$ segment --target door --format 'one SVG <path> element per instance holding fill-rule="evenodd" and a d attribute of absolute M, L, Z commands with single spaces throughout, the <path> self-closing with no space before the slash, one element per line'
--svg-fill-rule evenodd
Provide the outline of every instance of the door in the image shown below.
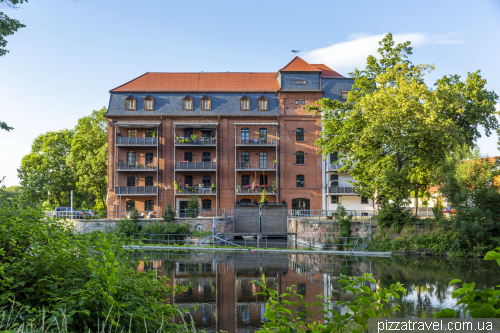
<path fill-rule="evenodd" d="M 268 180 L 268 176 L 266 175 L 260 175 L 259 184 L 260 186 L 265 185 L 267 186 L 268 185 L 267 180 Z"/>
<path fill-rule="evenodd" d="M 187 128 L 185 128 L 184 131 L 184 138 L 187 139 L 185 138 L 190 138 L 193 133 L 194 135 L 194 133 L 193 129 Z"/>
<path fill-rule="evenodd" d="M 127 155 L 127 167 L 130 168 L 135 168 L 136 162 L 136 156 L 135 152 L 128 152 Z"/>
<path fill-rule="evenodd" d="M 264 169 L 268 168 L 267 167 L 267 152 L 260 152 L 259 155 L 259 164 L 260 164 L 259 168 Z"/>
<path fill-rule="evenodd" d="M 309 215 L 310 211 L 310 199 L 300 198 L 296 198 L 298 199 L 292 199 L 292 211 L 294 215 L 300 216 L 305 215 Z"/>
<path fill-rule="evenodd" d="M 267 142 L 267 130 L 266 128 L 263 128 L 259 129 L 259 142 L 262 144 L 266 144 Z"/>
<path fill-rule="evenodd" d="M 192 186 L 193 182 L 193 179 L 191 175 L 187 175 L 186 177 L 185 175 L 185 186 Z"/>
<path fill-rule="evenodd" d="M 179 204 L 179 217 L 187 217 L 187 211 L 188 201 L 180 201 Z"/>
<path fill-rule="evenodd" d="M 185 152 L 184 155 L 184 161 L 191 162 L 192 162 L 192 152 Z"/>

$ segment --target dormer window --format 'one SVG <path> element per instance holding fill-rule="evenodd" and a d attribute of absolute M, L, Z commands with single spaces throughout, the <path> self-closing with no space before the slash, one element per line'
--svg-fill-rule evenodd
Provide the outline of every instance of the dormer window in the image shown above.
<path fill-rule="evenodd" d="M 348 96 L 348 91 L 341 91 L 341 99 L 343 100 L 347 100 Z"/>
<path fill-rule="evenodd" d="M 182 100 L 183 106 L 183 110 L 185 111 L 189 111 L 193 110 L 193 99 L 188 95 Z"/>
<path fill-rule="evenodd" d="M 153 111 L 154 109 L 154 100 L 149 94 L 144 100 L 144 110 L 149 111 Z"/>
<path fill-rule="evenodd" d="M 126 110 L 136 110 L 136 98 L 131 95 L 129 95 L 126 99 Z"/>
<path fill-rule="evenodd" d="M 258 106 L 260 111 L 267 111 L 268 109 L 268 99 L 264 96 L 262 95 L 258 100 Z"/>
<path fill-rule="evenodd" d="M 210 111 L 211 109 L 211 100 L 206 94 L 201 100 L 201 109 L 205 111 Z"/>
<path fill-rule="evenodd" d="M 240 109 L 246 111 L 250 110 L 250 100 L 245 94 L 240 100 Z"/>
<path fill-rule="evenodd" d="M 296 85 L 305 85 L 305 82 L 307 81 L 303 80 L 296 80 L 294 81 Z"/>

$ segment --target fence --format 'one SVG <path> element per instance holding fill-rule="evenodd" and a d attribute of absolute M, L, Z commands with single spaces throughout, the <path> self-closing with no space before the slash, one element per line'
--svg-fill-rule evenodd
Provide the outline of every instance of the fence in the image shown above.
<path fill-rule="evenodd" d="M 123 145 L 140 146 L 144 145 L 145 146 L 156 146 L 158 143 L 158 138 L 154 137 L 116 137 L 116 145 Z"/>
<path fill-rule="evenodd" d="M 175 169 L 178 170 L 216 170 L 216 162 L 175 162 Z"/>
<path fill-rule="evenodd" d="M 252 195 L 253 194 L 262 194 L 265 189 L 267 195 L 273 195 L 277 194 L 277 189 L 273 189 L 273 188 L 274 187 L 265 185 L 259 186 L 261 185 L 255 185 L 252 189 L 252 185 L 238 185 L 236 189 L 236 193 L 239 194 L 248 194 Z"/>

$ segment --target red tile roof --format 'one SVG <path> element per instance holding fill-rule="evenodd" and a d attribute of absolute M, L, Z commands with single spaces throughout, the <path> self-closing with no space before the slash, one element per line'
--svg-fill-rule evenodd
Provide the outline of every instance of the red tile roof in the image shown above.
<path fill-rule="evenodd" d="M 260 92 L 276 92 L 279 88 L 278 81 L 275 79 L 276 73 L 241 73 L 237 72 L 201 73 L 150 73 L 148 72 L 126 83 L 111 90 L 110 92 L 138 92 L 142 91 L 149 92 L 191 92 L 195 91 L 206 92 L 249 92 L 253 91 Z"/>
<path fill-rule="evenodd" d="M 279 71 L 301 71 L 312 72 L 316 72 L 320 71 L 320 70 L 312 66 L 301 58 L 297 56 Z"/>
<path fill-rule="evenodd" d="M 310 65 L 318 69 L 322 70 L 322 74 L 319 76 L 324 77 L 328 77 L 341 78 L 345 78 L 342 75 L 330 68 L 324 64 L 312 64 Z"/>

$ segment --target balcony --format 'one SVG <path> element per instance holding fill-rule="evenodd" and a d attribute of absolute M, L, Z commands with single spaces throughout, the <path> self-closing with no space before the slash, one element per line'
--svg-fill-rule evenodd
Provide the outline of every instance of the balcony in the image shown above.
<path fill-rule="evenodd" d="M 241 162 L 237 161 L 236 164 L 236 170 L 276 170 L 276 163 L 270 162 L 256 162 L 258 161 L 250 162 Z"/>
<path fill-rule="evenodd" d="M 158 187 L 156 186 L 116 186 L 115 189 L 115 195 L 136 195 L 140 196 L 147 195 L 157 195 L 158 193 Z"/>
<path fill-rule="evenodd" d="M 158 138 L 156 137 L 116 137 L 116 146 L 157 146 L 158 144 Z"/>
<path fill-rule="evenodd" d="M 236 142 L 236 146 L 261 146 L 259 147 L 266 146 L 276 146 L 276 140 L 272 139 L 251 139 L 245 140 L 237 137 Z"/>
<path fill-rule="evenodd" d="M 175 192 L 175 194 L 182 195 L 215 195 L 216 191 L 215 187 L 213 188 L 209 187 L 191 186 L 183 186 L 178 188 Z"/>
<path fill-rule="evenodd" d="M 252 190 L 252 186 L 238 186 L 236 189 L 236 194 L 239 195 L 261 195 L 265 188 L 266 194 L 267 195 L 277 195 L 277 190 L 273 190 L 272 186 L 255 186 Z"/>
<path fill-rule="evenodd" d="M 121 162 L 123 163 L 118 162 L 116 165 L 116 171 L 143 171 L 150 172 L 154 171 L 155 173 L 157 170 L 157 166 L 155 162 L 144 165 L 140 163 L 129 163 Z"/>
<path fill-rule="evenodd" d="M 336 171 L 341 168 L 342 165 L 339 163 L 329 163 L 328 166 L 328 170 Z"/>
<path fill-rule="evenodd" d="M 193 171 L 198 171 L 211 170 L 215 171 L 216 169 L 216 162 L 174 162 L 175 164 L 175 170 L 178 171 L 182 171 L 186 170 Z"/>
<path fill-rule="evenodd" d="M 353 187 L 347 187 L 333 186 L 329 186 L 328 189 L 328 194 L 333 195 L 359 195 L 359 194 L 355 192 Z"/>
<path fill-rule="evenodd" d="M 175 145 L 178 146 L 215 146 L 216 144 L 216 139 L 214 138 L 198 138 L 194 139 L 192 138 L 176 137 L 175 140 Z"/>

